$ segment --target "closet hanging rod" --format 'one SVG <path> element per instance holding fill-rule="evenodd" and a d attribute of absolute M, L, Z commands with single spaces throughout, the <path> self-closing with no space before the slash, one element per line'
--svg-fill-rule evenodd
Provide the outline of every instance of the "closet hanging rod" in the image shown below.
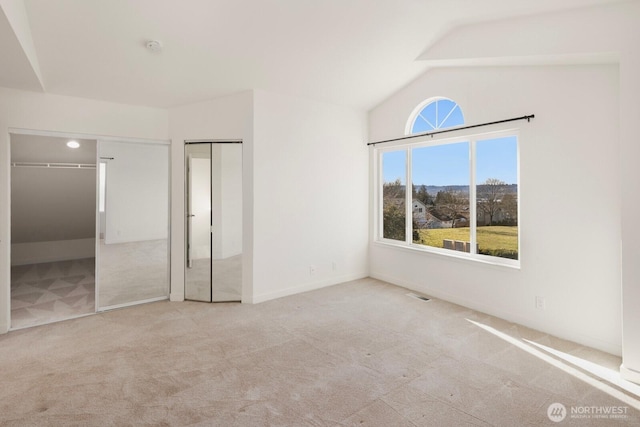
<path fill-rule="evenodd" d="M 69 163 L 58 163 L 52 162 L 48 163 L 42 162 L 11 162 L 11 167 L 37 168 L 65 169 L 95 169 L 97 165 L 93 164 Z"/>

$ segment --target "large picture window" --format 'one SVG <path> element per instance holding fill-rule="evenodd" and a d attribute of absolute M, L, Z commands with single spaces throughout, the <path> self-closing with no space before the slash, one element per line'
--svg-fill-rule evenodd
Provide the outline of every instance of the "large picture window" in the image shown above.
<path fill-rule="evenodd" d="M 511 265 L 519 265 L 518 201 L 518 140 L 516 131 L 502 131 L 433 141 L 425 138 L 420 142 L 376 149 L 376 156 L 379 160 L 379 241 L 402 245 L 415 248 Z"/>

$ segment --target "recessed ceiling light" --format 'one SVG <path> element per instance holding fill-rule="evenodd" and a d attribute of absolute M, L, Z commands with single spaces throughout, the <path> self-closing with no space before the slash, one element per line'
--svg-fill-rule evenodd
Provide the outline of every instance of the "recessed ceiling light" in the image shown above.
<path fill-rule="evenodd" d="M 70 148 L 79 148 L 80 146 L 80 144 L 76 141 L 74 140 L 68 141 L 66 145 Z"/>
<path fill-rule="evenodd" d="M 163 46 L 161 42 L 157 40 L 150 40 L 145 43 L 147 49 L 148 49 L 153 52 L 157 52 L 161 51 Z"/>

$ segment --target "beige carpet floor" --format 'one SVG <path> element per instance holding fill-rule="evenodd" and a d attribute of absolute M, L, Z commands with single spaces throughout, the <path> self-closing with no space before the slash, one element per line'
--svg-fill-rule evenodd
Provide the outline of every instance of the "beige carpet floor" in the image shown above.
<path fill-rule="evenodd" d="M 491 426 L 564 425 L 573 426 L 640 425 L 640 387 L 600 377 L 618 370 L 619 358 L 439 300 L 424 301 L 407 296 L 408 291 L 373 279 L 364 279 L 255 305 L 158 302 L 13 332 L 0 337 L 0 425 L 5 426 L 395 426 Z M 623 408 L 624 418 L 571 418 L 572 408 Z M 549 419 L 548 410 L 553 403 L 563 403 L 566 419 L 557 424 Z"/>

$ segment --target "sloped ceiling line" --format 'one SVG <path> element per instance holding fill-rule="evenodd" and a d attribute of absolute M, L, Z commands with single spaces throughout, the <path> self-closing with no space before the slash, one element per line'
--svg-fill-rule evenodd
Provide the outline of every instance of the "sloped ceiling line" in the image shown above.
<path fill-rule="evenodd" d="M 431 46 L 418 57 L 418 61 L 423 61 L 431 67 L 506 65 L 550 65 L 601 64 L 618 62 L 617 41 L 620 37 L 618 33 L 628 25 L 634 25 L 624 13 L 625 9 L 596 6 L 560 12 L 541 14 L 488 22 L 474 23 L 453 29 Z M 618 26 L 602 25 L 602 23 L 618 22 Z"/>
<path fill-rule="evenodd" d="M 31 71 L 35 76 L 39 85 L 38 90 L 44 91 L 45 87 L 33 39 L 26 9 L 23 0 L 0 0 L 0 8 L 6 20 L 14 34 L 16 39 L 20 46 L 20 48 L 26 57 L 31 68 Z"/>

